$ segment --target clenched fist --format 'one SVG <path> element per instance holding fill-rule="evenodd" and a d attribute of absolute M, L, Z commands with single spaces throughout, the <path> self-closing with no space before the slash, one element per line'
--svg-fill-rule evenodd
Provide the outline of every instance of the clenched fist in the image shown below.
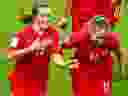
<path fill-rule="evenodd" d="M 38 39 L 36 39 L 29 48 L 33 51 L 36 50 L 40 50 L 41 46 L 40 40 Z"/>
<path fill-rule="evenodd" d="M 45 39 L 41 41 L 40 40 L 41 49 L 47 48 L 49 46 L 53 44 L 53 40 L 51 39 Z"/>

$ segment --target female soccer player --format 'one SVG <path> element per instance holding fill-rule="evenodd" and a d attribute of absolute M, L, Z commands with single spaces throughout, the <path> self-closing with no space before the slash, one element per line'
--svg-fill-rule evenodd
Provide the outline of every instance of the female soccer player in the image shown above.
<path fill-rule="evenodd" d="M 123 49 L 124 48 L 120 48 L 120 44 L 118 34 L 116 33 L 111 32 L 109 22 L 103 17 L 105 16 L 96 16 L 91 18 L 87 25 L 86 23 L 86 28 L 84 25 L 83 28 L 82 27 L 81 32 L 72 32 L 71 34 L 71 38 L 66 40 L 67 44 L 66 46 L 72 46 L 73 48 L 77 48 L 76 57 L 79 61 L 80 62 L 79 66 L 79 74 L 73 75 L 73 82 L 75 96 L 87 96 L 85 95 L 92 96 L 104 96 L 104 83 L 106 79 L 108 81 L 106 82 L 111 82 L 112 78 L 112 60 L 111 51 L 113 51 L 119 56 L 117 57 L 121 57 L 119 60 L 119 64 L 125 63 L 126 60 L 122 60 L 122 57 L 125 56 L 126 56 Z"/>
<path fill-rule="evenodd" d="M 31 25 L 26 26 L 22 32 L 17 32 L 15 36 L 12 37 L 9 45 L 8 58 L 11 59 L 16 59 L 16 74 L 13 88 L 14 94 L 16 96 L 40 96 L 41 93 L 42 95 L 43 96 L 47 96 L 47 83 L 46 85 L 48 78 L 48 61 L 49 63 L 48 49 L 56 47 L 57 44 L 55 43 L 57 42 L 56 38 L 57 38 L 56 34 L 48 32 L 48 18 L 46 14 L 44 17 L 44 13 L 42 17 L 42 15 L 39 15 L 33 16 L 33 20 Z M 37 14 L 36 11 L 35 13 Z"/>

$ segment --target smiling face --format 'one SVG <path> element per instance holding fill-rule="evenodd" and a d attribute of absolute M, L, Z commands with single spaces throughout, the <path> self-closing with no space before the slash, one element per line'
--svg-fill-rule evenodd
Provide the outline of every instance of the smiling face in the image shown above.
<path fill-rule="evenodd" d="M 36 33 L 37 32 L 46 31 L 44 30 L 48 29 L 48 17 L 46 16 L 36 16 L 33 21 L 33 25 L 32 23 L 33 29 Z"/>
<path fill-rule="evenodd" d="M 105 31 L 107 31 L 107 23 L 106 25 L 104 21 L 99 24 L 96 24 L 96 35 L 98 36 L 102 36 L 100 35 L 104 34 Z"/>
<path fill-rule="evenodd" d="M 89 25 L 90 29 L 89 27 L 90 41 L 91 39 L 94 43 L 94 47 L 95 46 L 101 47 L 103 45 L 104 41 L 104 37 L 106 32 L 110 32 L 111 31 L 110 28 L 111 28 L 109 24 L 109 21 L 107 21 L 104 19 L 96 20 L 94 17 L 94 21 L 93 19 L 91 23 L 90 21 Z"/>
<path fill-rule="evenodd" d="M 103 23 L 102 25 L 96 24 L 95 21 L 93 25 L 92 23 L 92 27 L 89 28 L 91 28 L 90 32 L 91 40 L 95 40 L 101 38 L 106 30 L 106 27 Z"/>
<path fill-rule="evenodd" d="M 90 27 L 91 29 L 90 33 L 91 37 L 92 40 L 101 39 L 104 35 L 104 33 L 110 31 L 109 28 L 109 24 L 107 24 L 107 23 L 104 19 L 97 22 L 96 20 L 94 20 L 92 21 L 90 25 L 92 26 Z"/>

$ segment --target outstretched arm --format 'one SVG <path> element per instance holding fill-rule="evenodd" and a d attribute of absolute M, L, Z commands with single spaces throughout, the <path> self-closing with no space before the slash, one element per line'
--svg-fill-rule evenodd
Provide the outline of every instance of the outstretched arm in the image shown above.
<path fill-rule="evenodd" d="M 60 66 L 60 67 L 64 67 L 64 60 L 63 53 L 63 49 L 57 48 L 53 48 L 49 49 L 48 53 L 49 51 L 50 61 L 54 64 L 56 64 Z"/>
<path fill-rule="evenodd" d="M 64 30 L 60 27 L 53 23 L 48 23 L 49 26 L 54 29 L 58 32 L 64 32 Z"/>
<path fill-rule="evenodd" d="M 116 56 L 118 58 L 114 59 L 116 61 L 113 63 L 117 62 L 115 63 L 122 64 L 128 64 L 127 55 L 127 49 L 125 48 L 115 48 L 117 49 L 113 49 L 112 51 L 115 57 Z"/>
<path fill-rule="evenodd" d="M 21 40 L 24 38 L 21 38 L 21 37 L 17 35 L 17 36 L 12 37 L 10 41 L 9 42 L 8 55 L 8 59 L 10 60 L 15 59 L 15 58 L 24 56 L 26 54 L 31 53 L 31 52 L 40 48 L 40 43 L 38 38 L 35 40 L 33 42 L 29 47 L 25 48 L 23 48 L 23 43 L 25 42 Z"/>
<path fill-rule="evenodd" d="M 112 33 L 110 37 L 112 40 L 110 40 L 109 44 L 112 48 L 111 53 L 112 51 L 114 55 L 117 56 L 117 60 L 118 64 L 128 64 L 127 55 L 127 48 L 120 48 L 122 47 L 121 44 L 121 40 L 119 35 L 121 34 L 116 33 Z"/>
<path fill-rule="evenodd" d="M 72 58 L 69 57 L 71 56 L 63 56 L 66 55 L 72 55 L 69 53 L 70 54 L 67 53 L 68 51 L 64 54 L 64 49 L 61 49 L 57 50 L 59 49 L 54 49 L 54 50 L 53 54 L 52 51 L 50 57 L 52 58 L 50 58 L 53 63 L 61 67 L 64 67 L 68 65 L 72 64 L 73 60 L 72 62 Z"/>
<path fill-rule="evenodd" d="M 28 48 L 23 49 L 19 48 L 17 48 L 18 45 L 21 40 L 20 41 L 21 38 L 17 35 L 15 34 L 14 33 L 9 41 L 8 55 L 8 59 L 11 60 L 12 60 L 16 57 L 18 56 L 18 57 L 25 54 L 26 53 L 30 52 L 30 49 Z"/>
<path fill-rule="evenodd" d="M 64 66 L 64 59 L 62 55 L 61 54 L 55 53 L 56 54 L 52 54 L 50 57 L 53 63 L 58 65 L 62 67 Z"/>

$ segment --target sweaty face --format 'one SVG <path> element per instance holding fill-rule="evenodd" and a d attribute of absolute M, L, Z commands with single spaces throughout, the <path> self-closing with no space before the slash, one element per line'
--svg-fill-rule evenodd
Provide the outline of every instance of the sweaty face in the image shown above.
<path fill-rule="evenodd" d="M 32 23 L 33 29 L 34 31 L 39 32 L 43 31 L 47 29 L 48 29 L 48 17 L 46 16 L 36 16 L 33 21 L 33 25 Z"/>

